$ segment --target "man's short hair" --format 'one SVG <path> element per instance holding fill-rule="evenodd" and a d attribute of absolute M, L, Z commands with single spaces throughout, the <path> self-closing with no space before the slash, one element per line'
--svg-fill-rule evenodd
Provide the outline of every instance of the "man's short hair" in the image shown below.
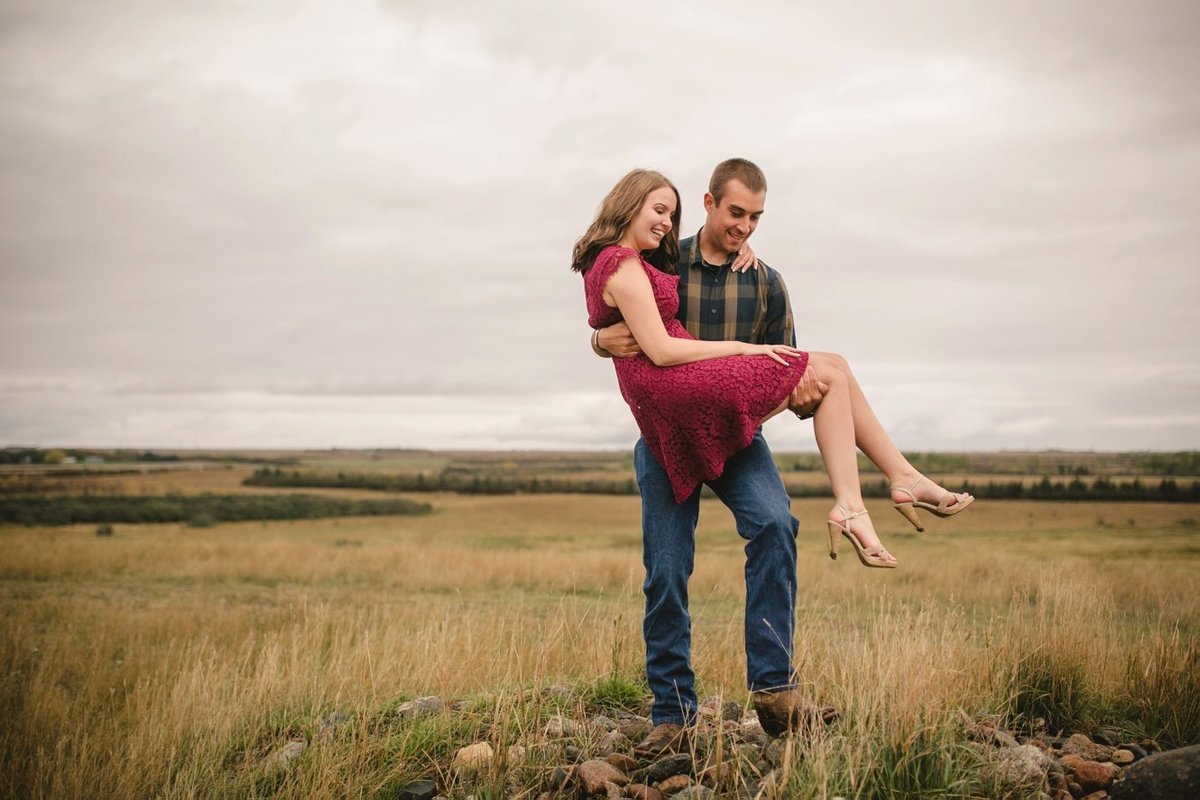
<path fill-rule="evenodd" d="M 709 192 L 717 204 L 721 203 L 722 196 L 729 181 L 736 178 L 752 192 L 764 192 L 768 188 L 764 174 L 758 166 L 746 159 L 734 158 L 722 162 L 715 168 L 710 179 Z"/>

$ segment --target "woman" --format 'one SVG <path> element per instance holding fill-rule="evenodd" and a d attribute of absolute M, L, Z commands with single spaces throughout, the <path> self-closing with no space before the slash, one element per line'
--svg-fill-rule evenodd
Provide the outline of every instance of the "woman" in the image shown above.
<path fill-rule="evenodd" d="M 596 329 L 624 320 L 641 348 L 640 356 L 614 360 L 621 392 L 633 412 L 646 443 L 669 476 L 677 502 L 688 498 L 702 482 L 721 476 L 726 458 L 747 446 L 762 422 L 793 404 L 802 380 L 828 387 L 813 417 L 817 441 L 834 490 L 835 504 L 827 518 L 831 557 L 836 558 L 839 534 L 850 541 L 864 566 L 891 568 L 897 563 L 878 540 L 864 505 L 857 467 L 857 446 L 891 479 L 895 507 L 921 531 L 916 506 L 942 517 L 962 512 L 974 500 L 970 495 L 950 493 L 920 475 L 893 445 L 875 416 L 843 357 L 834 354 L 805 352 L 782 345 L 757 345 L 734 341 L 711 342 L 693 339 L 678 320 L 677 276 L 670 273 L 678 256 L 679 195 L 675 187 L 660 173 L 637 169 L 622 178 L 606 198 L 591 226 L 575 245 L 571 267 L 584 275 L 590 325 Z"/>

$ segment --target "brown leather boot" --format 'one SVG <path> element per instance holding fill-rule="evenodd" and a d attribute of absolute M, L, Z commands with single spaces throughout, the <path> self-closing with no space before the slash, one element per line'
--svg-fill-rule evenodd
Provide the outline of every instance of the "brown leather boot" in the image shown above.
<path fill-rule="evenodd" d="M 663 723 L 654 727 L 642 742 L 636 745 L 634 752 L 639 756 L 649 758 L 656 758 L 661 755 L 680 752 L 687 749 L 688 743 L 686 730 L 683 726 L 673 723 Z"/>
<path fill-rule="evenodd" d="M 752 693 L 753 702 L 760 722 L 765 732 L 777 738 L 789 730 L 809 733 L 835 721 L 838 715 L 837 711 L 830 706 L 819 707 L 801 697 L 796 690 L 790 689 L 772 693 L 761 691 Z"/>

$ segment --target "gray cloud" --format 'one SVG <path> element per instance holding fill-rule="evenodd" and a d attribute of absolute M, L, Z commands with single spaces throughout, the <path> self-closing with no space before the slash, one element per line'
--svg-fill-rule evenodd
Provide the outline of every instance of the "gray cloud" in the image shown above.
<path fill-rule="evenodd" d="M 844 352 L 859 369 L 898 442 L 912 449 L 992 447 L 1199 447 L 1196 298 L 1200 295 L 1200 106 L 1189 84 L 1200 63 L 1193 3 L 856 4 L 837 8 L 771 3 L 750 14 L 712 3 L 668 3 L 653 14 L 593 4 L 273 3 L 168 7 L 132 0 L 101 5 L 6 2 L 0 9 L 0 342 L 0 441 L 109 445 L 625 447 L 635 434 L 608 365 L 588 353 L 580 281 L 565 269 L 571 245 L 616 177 L 633 166 L 654 166 L 675 177 L 683 193 L 685 234 L 700 226 L 699 203 L 712 164 L 734 153 L 754 158 L 768 171 L 771 198 L 754 246 L 788 279 L 803 347 Z M 777 447 L 811 447 L 811 432 L 774 420 L 768 430 Z"/>

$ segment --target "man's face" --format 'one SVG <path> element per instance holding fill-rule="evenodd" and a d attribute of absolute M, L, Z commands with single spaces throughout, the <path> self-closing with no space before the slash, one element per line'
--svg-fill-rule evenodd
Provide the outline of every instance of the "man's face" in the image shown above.
<path fill-rule="evenodd" d="M 732 179 L 727 183 L 719 205 L 710 193 L 705 193 L 704 204 L 707 215 L 705 224 L 714 244 L 724 249 L 727 254 L 737 252 L 756 228 L 765 206 L 765 191 L 751 192 L 740 180 Z"/>

